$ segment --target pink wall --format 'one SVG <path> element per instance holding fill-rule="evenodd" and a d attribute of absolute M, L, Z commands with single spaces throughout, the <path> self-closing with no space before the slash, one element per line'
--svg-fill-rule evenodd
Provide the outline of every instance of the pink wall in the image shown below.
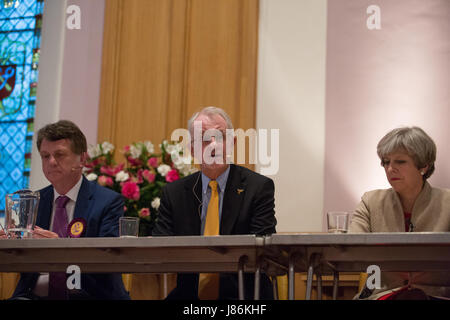
<path fill-rule="evenodd" d="M 436 170 L 430 181 L 432 185 L 449 188 L 450 184 L 450 127 L 449 123 L 450 117 L 450 0 L 333 0 L 328 2 L 326 106 L 326 128 L 324 212 L 332 210 L 353 210 L 364 192 L 373 189 L 390 187 L 381 168 L 376 152 L 376 145 L 384 134 L 397 126 L 421 126 L 435 141 L 438 147 Z M 366 12 L 368 5 L 378 5 L 381 10 L 381 30 L 367 30 L 366 21 L 369 16 Z"/>
<path fill-rule="evenodd" d="M 98 107 L 99 102 L 101 71 L 103 30 L 105 0 L 68 0 L 67 7 L 73 4 L 79 6 L 81 11 L 81 28 L 70 30 L 66 28 L 63 66 L 60 113 L 59 118 L 74 121 L 86 135 L 89 144 L 95 144 L 97 140 Z"/>

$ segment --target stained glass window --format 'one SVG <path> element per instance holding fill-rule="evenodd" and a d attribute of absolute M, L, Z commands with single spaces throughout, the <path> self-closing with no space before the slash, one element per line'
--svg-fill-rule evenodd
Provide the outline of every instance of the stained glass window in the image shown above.
<path fill-rule="evenodd" d="M 5 198 L 6 194 L 28 187 L 31 159 L 33 128 L 37 84 L 43 8 L 44 0 L 0 0 L 0 218 L 4 216 Z"/>

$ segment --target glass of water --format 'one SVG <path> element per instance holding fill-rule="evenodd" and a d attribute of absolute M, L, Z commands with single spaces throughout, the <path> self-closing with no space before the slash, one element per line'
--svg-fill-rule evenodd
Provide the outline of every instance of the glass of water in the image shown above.
<path fill-rule="evenodd" d="M 349 219 L 349 214 L 346 212 L 336 211 L 332 211 L 327 213 L 327 217 L 328 231 L 330 233 L 347 233 L 348 231 Z"/>
<path fill-rule="evenodd" d="M 139 228 L 139 218 L 135 217 L 121 217 L 119 220 L 119 233 L 120 237 L 124 238 L 125 237 L 136 237 L 138 236 Z"/>
<path fill-rule="evenodd" d="M 29 190 L 20 190 L 5 196 L 5 228 L 6 233 L 9 238 L 26 238 L 31 236 L 34 229 L 36 220 L 40 197 L 40 193 Z"/>

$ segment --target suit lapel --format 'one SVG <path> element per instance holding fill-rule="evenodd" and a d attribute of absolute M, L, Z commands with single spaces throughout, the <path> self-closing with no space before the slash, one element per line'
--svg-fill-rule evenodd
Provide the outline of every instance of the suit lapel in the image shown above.
<path fill-rule="evenodd" d="M 92 189 L 93 187 L 85 177 L 82 177 L 83 180 L 78 194 L 74 212 L 74 219 L 77 218 L 82 218 L 88 221 L 89 213 L 89 208 L 91 207 L 92 195 Z"/>
<path fill-rule="evenodd" d="M 221 222 L 220 229 L 220 234 L 225 235 L 231 234 L 234 225 L 239 214 L 242 201 L 245 195 L 246 183 L 245 178 L 241 176 L 239 168 L 234 165 L 230 165 L 230 170 L 227 182 L 223 201 Z"/>
<path fill-rule="evenodd" d="M 185 199 L 186 211 L 185 209 L 186 219 L 186 227 L 192 226 L 193 229 L 188 232 L 196 235 L 200 235 L 201 231 L 201 223 L 202 197 L 202 186 L 201 171 L 192 175 L 192 179 L 187 180 L 184 186 L 185 188 Z M 196 223 L 192 223 L 193 220 Z"/>
<path fill-rule="evenodd" d="M 46 230 L 50 230 L 50 222 L 52 211 L 54 194 L 53 187 L 49 186 L 40 192 L 40 199 L 39 204 L 38 215 L 36 219 L 36 225 Z"/>

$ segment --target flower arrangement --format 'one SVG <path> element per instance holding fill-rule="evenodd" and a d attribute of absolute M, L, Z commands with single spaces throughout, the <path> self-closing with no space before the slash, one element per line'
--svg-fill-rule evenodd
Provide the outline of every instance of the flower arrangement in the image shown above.
<path fill-rule="evenodd" d="M 125 216 L 140 217 L 140 236 L 150 235 L 158 214 L 162 189 L 166 184 L 177 180 L 196 171 L 193 165 L 184 163 L 181 144 L 168 143 L 165 139 L 160 145 L 161 153 L 155 153 L 154 146 L 150 141 L 138 142 L 124 147 L 123 154 L 125 158 L 125 163 L 116 164 L 114 160 L 114 146 L 107 141 L 88 148 L 88 159 L 83 170 L 84 174 L 88 180 L 94 181 L 123 195 L 125 202 Z"/>

